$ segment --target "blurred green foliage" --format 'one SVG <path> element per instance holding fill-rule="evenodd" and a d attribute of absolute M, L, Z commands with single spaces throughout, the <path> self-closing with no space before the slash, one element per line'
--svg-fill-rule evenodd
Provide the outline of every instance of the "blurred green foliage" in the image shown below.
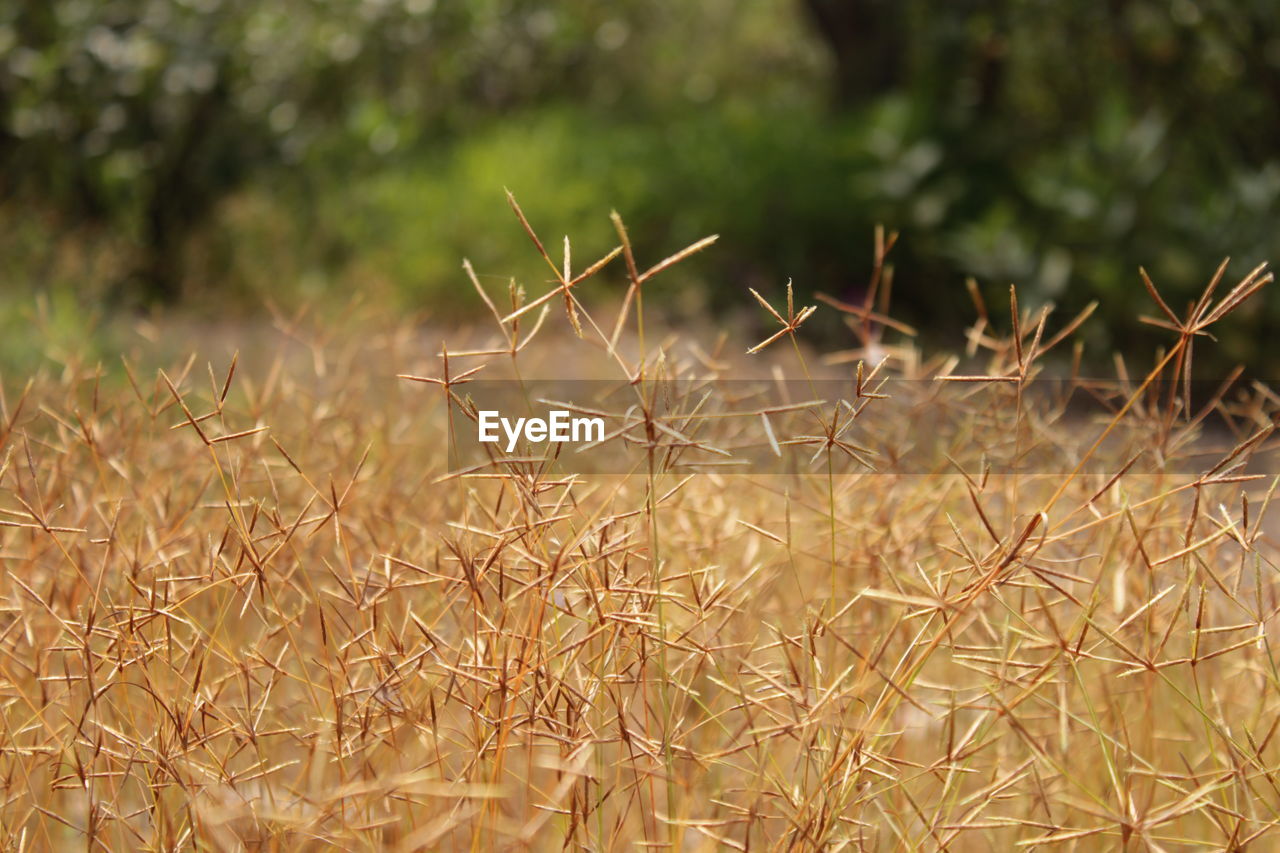
<path fill-rule="evenodd" d="M 993 295 L 1016 282 L 1030 302 L 1052 300 L 1072 309 L 1098 297 L 1115 343 L 1148 343 L 1131 318 L 1149 307 L 1135 271 L 1140 263 L 1175 301 L 1191 298 L 1225 254 L 1235 257 L 1232 274 L 1276 254 L 1280 180 L 1280 17 L 1273 0 L 961 0 L 946 4 L 882 0 L 618 0 L 50 0 L 0 4 L 0 245 L 7 260 L 5 287 L 65 288 L 126 303 L 187 299 L 222 307 L 296 301 L 357 290 L 450 316 L 476 307 L 457 265 L 466 256 L 495 282 L 540 275 L 502 199 L 509 186 L 548 240 L 571 234 L 580 260 L 612 245 L 606 213 L 619 209 L 645 256 L 654 257 L 715 231 L 723 240 L 665 289 L 694 307 L 737 305 L 747 284 L 766 291 L 793 277 L 799 289 L 856 297 L 869 269 L 874 224 L 902 230 L 896 302 L 909 319 L 957 332 L 966 275 L 976 276 Z M 1266 358 L 1262 342 L 1280 326 L 1280 298 L 1247 311 L 1221 349 L 1229 358 Z"/>

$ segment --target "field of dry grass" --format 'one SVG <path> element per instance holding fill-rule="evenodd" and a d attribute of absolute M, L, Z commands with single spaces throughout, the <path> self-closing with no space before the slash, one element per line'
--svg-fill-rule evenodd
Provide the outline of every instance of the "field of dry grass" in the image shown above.
<path fill-rule="evenodd" d="M 763 303 L 779 334 L 768 341 L 673 336 L 644 322 L 643 284 L 706 243 L 642 271 L 619 224 L 618 264 L 633 285 L 620 312 L 598 317 L 585 271 L 533 240 L 557 279 L 539 300 L 473 281 L 495 317 L 491 328 L 452 333 L 449 344 L 406 325 L 361 323 L 339 330 L 289 323 L 248 340 L 165 337 L 184 356 L 156 370 L 144 352 L 107 371 L 71 358 L 25 383 L 6 376 L 0 408 L 0 837 L 5 849 L 442 849 L 1263 850 L 1280 842 L 1280 676 L 1276 664 L 1279 534 L 1267 515 L 1274 488 L 1273 393 L 1258 385 L 1194 400 L 1192 343 L 1270 280 L 1261 270 L 1214 288 L 1184 315 L 1167 308 L 1151 286 L 1153 321 L 1169 331 L 1169 345 L 1144 367 L 1128 363 L 1110 386 L 1109 416 L 1083 419 L 1027 390 L 1054 356 L 1069 367 L 1076 320 L 977 299 L 968 353 L 929 357 L 886 315 L 887 267 L 877 263 L 866 304 L 823 307 L 847 315 L 855 349 L 826 359 L 804 343 L 805 307 Z M 443 411 L 467 419 L 467 372 L 480 367 L 514 378 L 612 375 L 635 399 L 611 440 L 640 460 L 628 471 L 578 476 L 564 458 L 454 466 Z M 657 401 L 664 380 L 733 378 L 750 367 L 800 384 L 839 374 L 854 382 L 850 399 L 788 409 L 808 430 L 769 429 L 772 451 L 803 450 L 804 466 L 785 472 L 686 471 L 673 453 L 713 447 L 731 419 L 712 419 L 692 438 L 691 413 L 706 398 Z M 896 376 L 923 388 L 1000 390 L 999 404 L 975 404 L 968 450 L 939 454 L 933 472 L 888 471 L 883 448 L 932 429 L 928 412 L 895 421 L 882 383 Z M 1009 474 L 970 450 L 1012 443 L 1016 454 L 1045 443 L 1064 448 L 1066 463 Z M 882 443 L 874 453 L 849 439 L 852 423 Z"/>

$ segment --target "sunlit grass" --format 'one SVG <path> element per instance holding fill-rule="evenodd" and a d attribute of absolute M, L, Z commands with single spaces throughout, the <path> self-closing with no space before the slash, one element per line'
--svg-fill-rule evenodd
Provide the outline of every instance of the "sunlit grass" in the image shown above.
<path fill-rule="evenodd" d="M 1274 394 L 1264 387 L 1194 401 L 1177 381 L 1191 375 L 1192 343 L 1270 280 L 1260 269 L 1200 300 L 1184 318 L 1148 288 L 1171 341 L 1147 369 L 1126 365 L 1109 421 L 1087 422 L 1024 392 L 1088 316 L 1059 320 L 1011 301 L 1008 315 L 977 299 L 967 355 L 920 353 L 908 328 L 888 317 L 892 235 L 878 234 L 874 276 L 862 306 L 826 300 L 848 318 L 855 348 L 823 357 L 803 341 L 809 309 L 759 296 L 781 331 L 771 339 L 671 336 L 643 312 L 645 284 L 711 242 L 699 241 L 663 260 L 637 258 L 618 218 L 618 250 L 583 259 L 541 235 L 511 201 L 554 282 L 542 293 L 495 289 L 465 268 L 493 325 L 442 333 L 366 316 L 341 325 L 279 316 L 272 329 L 183 336 L 149 325 L 118 369 L 65 343 L 26 382 L 5 381 L 0 407 L 0 767 L 6 781 L 0 836 L 13 849 L 338 846 L 348 849 L 721 849 L 1238 849 L 1271 843 L 1280 814 L 1280 705 L 1275 658 L 1277 528 L 1269 520 Z M 445 424 L 473 415 L 466 380 L 489 370 L 520 382 L 575 373 L 611 375 L 635 393 L 630 426 L 610 439 L 643 451 L 634 474 L 577 476 L 564 458 L 459 468 Z M 679 451 L 716 442 L 718 420 L 694 437 L 685 401 L 660 400 L 667 379 L 731 379 L 748 371 L 804 383 L 834 372 L 857 380 L 847 404 L 812 408 L 811 435 L 768 434 L 776 452 L 801 448 L 812 466 L 790 474 L 687 473 L 671 463 Z M 981 413 L 978 443 L 1072 441 L 1075 464 L 1061 471 L 997 474 L 967 453 L 934 474 L 884 473 L 845 434 L 849 420 L 906 445 L 931 424 L 895 421 L 881 393 L 888 377 L 918 379 L 920 388 L 1001 387 L 1007 404 Z M 591 302 L 592 276 L 607 264 L 624 266 L 629 289 L 618 313 L 603 317 Z M 1216 452 L 1197 474 L 1174 461 L 1208 447 Z M 1201 406 L 1227 426 L 1220 435 L 1199 435 Z M 157 349 L 184 354 L 154 371 Z M 1125 435 L 1124 454 L 1102 438 Z"/>

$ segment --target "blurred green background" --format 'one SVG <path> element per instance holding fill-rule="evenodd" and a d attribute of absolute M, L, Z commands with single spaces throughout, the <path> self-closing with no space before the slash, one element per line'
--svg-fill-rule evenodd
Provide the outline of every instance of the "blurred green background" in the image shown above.
<path fill-rule="evenodd" d="M 247 316 L 263 306 L 346 300 L 353 291 L 403 310 L 452 320 L 479 307 L 458 267 L 464 256 L 496 283 L 515 275 L 537 292 L 544 276 L 501 194 L 509 186 L 545 238 L 570 234 L 582 260 L 614 244 L 607 215 L 615 207 L 627 220 L 642 256 L 653 259 L 714 231 L 722 241 L 670 278 L 661 289 L 670 310 L 690 316 L 742 304 L 746 286 L 776 294 L 790 277 L 803 297 L 816 290 L 856 299 L 868 277 L 875 223 L 898 229 L 896 313 L 951 341 L 971 315 L 963 280 L 976 276 L 994 306 L 1013 282 L 1031 305 L 1051 300 L 1067 311 L 1101 299 L 1091 341 L 1148 352 L 1158 337 L 1133 319 L 1150 308 L 1136 271 L 1143 264 L 1176 307 L 1188 302 L 1227 254 L 1233 277 L 1276 254 L 1280 183 L 1280 13 L 1274 0 L 697 0 L 0 0 L 0 339 L 31 328 L 31 310 L 60 316 L 65 326 L 99 305 Z M 1219 364 L 1248 359 L 1257 372 L 1280 366 L 1266 344 L 1280 326 L 1280 294 L 1271 293 L 1239 315 L 1217 349 Z"/>

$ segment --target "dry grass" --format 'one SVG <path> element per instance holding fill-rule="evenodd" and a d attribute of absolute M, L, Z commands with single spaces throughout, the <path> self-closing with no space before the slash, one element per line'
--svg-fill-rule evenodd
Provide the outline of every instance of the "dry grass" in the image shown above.
<path fill-rule="evenodd" d="M 643 270 L 618 219 L 619 250 L 575 276 L 567 247 L 557 262 L 523 223 L 557 280 L 546 296 L 527 302 L 515 287 L 501 309 L 473 275 L 500 332 L 439 359 L 412 328 L 322 333 L 281 321 L 282 343 L 208 369 L 195 357 L 148 378 L 134 363 L 119 383 L 74 360 L 11 391 L 0 406 L 0 764 L 5 782 L 0 821 L 5 849 L 321 849 L 555 848 L 1078 850 L 1268 849 L 1280 836 L 1280 685 L 1276 666 L 1277 534 L 1266 518 L 1276 479 L 1266 474 L 1275 398 L 1265 387 L 1196 402 L 1190 392 L 1192 342 L 1269 280 L 1258 269 L 1222 297 L 1210 292 L 1182 318 L 1150 290 L 1172 341 L 1149 370 L 1113 382 L 1121 400 L 1109 422 L 1085 423 L 1025 390 L 1079 324 L 1021 311 L 989 312 L 979 297 L 967 360 L 923 357 L 888 311 L 890 238 L 878 235 L 879 258 L 864 305 L 831 304 L 848 315 L 858 347 L 822 361 L 800 342 L 809 308 L 766 306 L 780 330 L 764 347 L 663 338 L 644 328 L 643 284 L 710 241 Z M 611 371 L 635 392 L 630 425 L 610 439 L 641 453 L 635 473 L 578 477 L 560 459 L 451 470 L 441 411 L 467 416 L 467 373 L 480 365 L 525 377 L 564 371 L 568 359 Z M 716 442 L 719 420 L 689 439 L 689 401 L 656 399 L 662 379 L 729 376 L 758 361 L 803 383 L 840 370 L 857 378 L 847 406 L 807 406 L 808 434 L 769 433 L 775 448 L 801 448 L 810 467 L 792 474 L 679 473 L 671 451 Z M 1002 406 L 982 405 L 973 441 L 1016 446 L 1083 438 L 1066 470 L 999 475 L 968 454 L 930 476 L 871 472 L 861 464 L 848 424 L 905 444 L 913 424 L 890 421 L 879 381 L 908 376 L 924 388 L 1003 389 Z M 582 284 L 616 257 L 632 285 L 619 313 L 600 323 Z M 1192 475 L 1173 463 L 1205 448 L 1202 420 L 1212 414 L 1230 440 Z M 1141 463 L 1102 438 L 1137 440 Z M 562 312 L 580 340 L 552 330 Z"/>

